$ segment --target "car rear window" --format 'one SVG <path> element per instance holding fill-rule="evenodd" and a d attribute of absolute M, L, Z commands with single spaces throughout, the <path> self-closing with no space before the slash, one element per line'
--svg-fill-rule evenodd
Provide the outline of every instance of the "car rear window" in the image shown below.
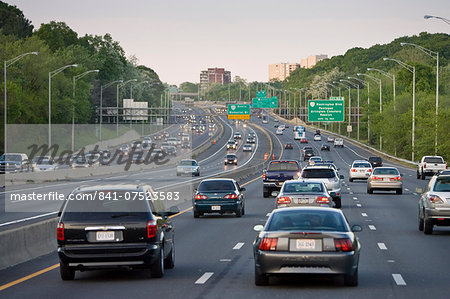
<path fill-rule="evenodd" d="M 369 161 L 372 162 L 381 162 L 382 161 L 381 157 L 369 157 Z"/>
<path fill-rule="evenodd" d="M 306 211 L 297 210 L 295 211 L 287 211 L 274 213 L 270 220 L 267 231 L 300 231 L 319 230 L 328 231 L 347 232 L 348 230 L 343 218 L 339 213 L 337 213 L 326 211 Z"/>
<path fill-rule="evenodd" d="M 436 183 L 435 183 L 433 191 L 440 192 L 450 192 L 450 176 L 448 177 L 437 178 Z"/>
<path fill-rule="evenodd" d="M 305 178 L 334 178 L 335 176 L 335 174 L 333 170 L 331 169 L 309 168 L 311 169 L 304 169 L 302 173 L 302 177 Z"/>
<path fill-rule="evenodd" d="M 222 180 L 219 180 L 215 181 L 204 181 L 199 185 L 198 190 L 199 192 L 220 191 L 235 191 L 235 187 L 232 181 Z"/>
<path fill-rule="evenodd" d="M 298 171 L 299 169 L 299 167 L 297 163 L 293 161 L 288 161 L 290 162 L 273 162 L 269 165 L 268 170 L 269 171 Z"/>
<path fill-rule="evenodd" d="M 429 163 L 444 163 L 443 159 L 440 157 L 426 157 L 425 159 L 424 157 L 424 162 Z"/>
<path fill-rule="evenodd" d="M 376 168 L 373 170 L 373 174 L 376 175 L 399 175 L 399 173 L 397 169 L 393 168 Z"/>
<path fill-rule="evenodd" d="M 354 163 L 353 166 L 353 168 L 370 168 L 372 167 L 370 163 Z"/>
<path fill-rule="evenodd" d="M 285 183 L 282 191 L 285 193 L 311 193 L 322 192 L 324 191 L 321 183 L 307 182 L 293 182 L 291 183 Z"/>

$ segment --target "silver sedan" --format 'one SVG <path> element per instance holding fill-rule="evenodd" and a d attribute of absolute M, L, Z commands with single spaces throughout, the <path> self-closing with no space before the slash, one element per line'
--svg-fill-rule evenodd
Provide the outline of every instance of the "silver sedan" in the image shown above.
<path fill-rule="evenodd" d="M 280 208 L 298 206 L 313 206 L 330 207 L 334 207 L 334 202 L 327 192 L 327 189 L 323 182 L 317 181 L 307 181 L 293 180 L 285 181 L 279 193 L 276 191 L 272 192 L 272 196 L 277 196 L 276 201 L 276 208 Z"/>
<path fill-rule="evenodd" d="M 397 194 L 402 194 L 403 186 L 402 180 L 402 176 L 399 172 L 397 168 L 393 167 L 378 167 L 373 170 L 371 174 L 367 180 L 367 193 L 372 194 L 374 190 L 395 190 Z"/>

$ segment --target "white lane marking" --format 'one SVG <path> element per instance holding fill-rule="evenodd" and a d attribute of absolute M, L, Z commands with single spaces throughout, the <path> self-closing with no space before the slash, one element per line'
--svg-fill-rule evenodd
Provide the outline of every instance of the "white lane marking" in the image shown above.
<path fill-rule="evenodd" d="M 419 194 L 416 193 L 414 193 L 412 194 L 417 196 Z"/>
<path fill-rule="evenodd" d="M 242 248 L 245 243 L 243 242 L 238 242 L 233 248 L 233 250 L 238 250 Z"/>
<path fill-rule="evenodd" d="M 409 176 L 412 177 L 411 173 Z"/>
<path fill-rule="evenodd" d="M 354 194 L 354 192 L 350 191 L 349 194 Z"/>
<path fill-rule="evenodd" d="M 405 188 L 405 191 L 409 191 L 409 189 Z"/>
<path fill-rule="evenodd" d="M 369 229 L 375 231 L 376 229 L 377 228 L 373 225 L 368 225 Z"/>
<path fill-rule="evenodd" d="M 360 204 L 356 204 L 357 207 L 362 207 L 362 205 Z"/>
<path fill-rule="evenodd" d="M 357 197 L 353 197 L 353 200 L 357 200 Z"/>
<path fill-rule="evenodd" d="M 380 250 L 387 250 L 387 248 L 385 244 L 386 243 L 377 243 L 378 246 Z"/>
<path fill-rule="evenodd" d="M 206 272 L 194 283 L 197 284 L 203 284 L 215 273 L 213 272 Z"/>
<path fill-rule="evenodd" d="M 233 260 L 229 259 L 221 259 L 218 261 L 223 262 L 230 262 Z"/>
<path fill-rule="evenodd" d="M 364 217 L 367 217 L 368 216 L 367 213 L 362 213 L 360 214 Z"/>
<path fill-rule="evenodd" d="M 47 216 L 53 215 L 58 213 L 58 211 L 54 211 L 56 212 L 52 212 L 35 216 L 30 217 L 21 219 L 8 222 L 0 224 L 0 228 L 2 226 L 10 225 L 13 224 L 27 221 L 40 218 Z"/>
<path fill-rule="evenodd" d="M 387 260 L 388 263 L 394 263 L 396 261 L 394 260 Z"/>
<path fill-rule="evenodd" d="M 392 274 L 392 276 L 396 284 L 400 286 L 401 285 L 406 285 L 406 283 L 401 274 Z"/>
<path fill-rule="evenodd" d="M 347 190 L 351 190 L 348 186 L 347 189 Z"/>

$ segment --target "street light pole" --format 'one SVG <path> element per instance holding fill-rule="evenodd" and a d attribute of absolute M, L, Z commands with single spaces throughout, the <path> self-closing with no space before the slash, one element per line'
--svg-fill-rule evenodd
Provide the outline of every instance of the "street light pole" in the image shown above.
<path fill-rule="evenodd" d="M 422 52 L 436 60 L 436 101 L 435 122 L 435 155 L 437 155 L 437 151 L 438 139 L 437 137 L 438 119 L 439 95 L 439 53 L 423 47 L 419 45 L 411 43 L 401 43 L 401 46 L 408 45 L 414 46 L 415 47 L 422 51 Z"/>
<path fill-rule="evenodd" d="M 415 67 L 407 64 L 403 62 L 396 59 L 387 58 L 383 58 L 384 61 L 393 61 L 400 65 L 404 68 L 413 73 L 413 91 L 412 118 L 412 160 L 410 161 L 414 161 L 415 149 Z"/>
<path fill-rule="evenodd" d="M 114 81 L 102 86 L 101 85 L 100 100 L 100 132 L 99 137 L 100 135 L 100 143 L 102 140 L 102 128 L 103 108 L 102 101 L 103 103 L 102 93 L 103 95 L 103 90 L 112 85 L 116 83 L 121 83 L 124 81 L 122 80 L 116 80 L 118 81 Z"/>
<path fill-rule="evenodd" d="M 370 130 L 370 116 L 369 111 L 370 97 L 369 99 L 370 87 L 369 82 L 367 82 L 358 78 L 354 77 L 348 77 L 348 79 L 353 79 L 364 85 L 368 87 L 368 99 L 367 103 L 368 107 L 368 111 L 367 115 L 368 121 L 368 142 L 369 144 Z M 359 135 L 359 113 L 358 114 L 358 137 Z M 358 101 L 358 108 L 359 106 L 359 99 Z M 359 109 L 357 110 L 359 111 Z M 359 137 L 358 138 L 359 140 Z"/>
<path fill-rule="evenodd" d="M 117 111 L 116 118 L 116 135 L 118 138 L 119 134 L 119 122 L 118 124 L 119 118 L 119 89 L 128 83 L 137 81 L 137 79 L 133 79 L 126 81 L 122 83 L 117 84 L 116 88 L 117 92 L 116 97 L 116 107 Z"/>
<path fill-rule="evenodd" d="M 60 68 L 56 70 L 49 72 L 49 107 L 48 122 L 49 120 L 48 127 L 48 145 L 50 148 L 52 144 L 51 141 L 51 81 L 52 77 L 53 77 L 61 72 L 67 68 L 72 67 L 78 67 L 78 65 L 76 64 L 70 64 L 72 65 L 67 65 Z"/>
<path fill-rule="evenodd" d="M 424 19 L 428 19 L 433 18 L 439 19 L 448 24 L 449 26 L 450 24 L 450 20 L 442 17 L 437 16 L 425 15 L 424 14 Z"/>
<path fill-rule="evenodd" d="M 28 55 L 38 55 L 38 52 L 29 52 L 20 55 L 12 59 L 8 60 L 4 60 L 4 153 L 7 153 L 7 67 L 10 66 L 22 58 Z"/>
<path fill-rule="evenodd" d="M 359 142 L 360 138 L 360 107 L 359 84 L 355 84 L 357 88 L 357 139 Z M 346 81 L 348 80 L 343 80 L 349 83 L 353 83 L 354 82 Z M 347 77 L 349 80 L 353 78 L 351 77 Z"/>

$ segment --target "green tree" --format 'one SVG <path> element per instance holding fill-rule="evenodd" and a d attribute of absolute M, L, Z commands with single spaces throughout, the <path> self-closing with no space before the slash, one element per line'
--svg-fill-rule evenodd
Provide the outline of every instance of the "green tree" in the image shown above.
<path fill-rule="evenodd" d="M 24 38 L 31 35 L 33 31 L 33 26 L 30 21 L 26 19 L 22 11 L 15 6 L 10 5 L 0 0 L 0 27 L 5 35 L 14 35 L 20 38 Z"/>
<path fill-rule="evenodd" d="M 59 49 L 74 45 L 78 43 L 78 34 L 63 22 L 58 22 L 52 21 L 47 24 L 41 24 L 40 28 L 34 33 L 42 40 L 45 41 L 48 46 L 53 52 Z"/>

